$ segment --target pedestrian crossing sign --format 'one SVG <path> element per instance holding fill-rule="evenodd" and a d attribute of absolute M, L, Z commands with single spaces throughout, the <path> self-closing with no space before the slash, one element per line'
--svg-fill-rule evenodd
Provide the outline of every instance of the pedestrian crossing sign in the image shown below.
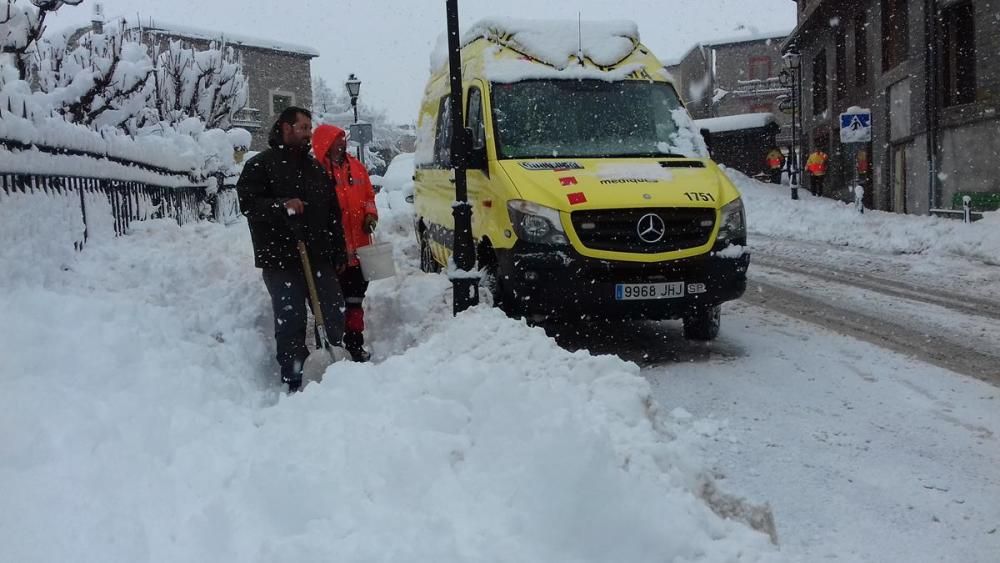
<path fill-rule="evenodd" d="M 872 141 L 872 124 L 870 111 L 861 110 L 859 111 L 851 111 L 841 114 L 840 119 L 840 134 L 842 143 L 867 143 Z"/>

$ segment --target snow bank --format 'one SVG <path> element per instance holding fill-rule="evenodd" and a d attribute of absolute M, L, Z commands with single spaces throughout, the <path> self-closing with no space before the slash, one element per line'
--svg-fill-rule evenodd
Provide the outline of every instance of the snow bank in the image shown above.
<path fill-rule="evenodd" d="M 1000 213 L 986 213 L 983 220 L 970 224 L 965 224 L 958 220 L 866 210 L 864 214 L 857 213 L 853 205 L 834 200 L 814 197 L 806 190 L 799 189 L 800 201 L 790 200 L 788 188 L 755 181 L 737 171 L 726 168 L 725 172 L 743 194 L 747 213 L 748 227 L 751 233 L 862 248 L 898 254 L 923 254 L 956 255 L 1000 266 Z"/>
<path fill-rule="evenodd" d="M 93 561 L 644 561 L 761 561 L 777 557 L 765 536 L 715 514 L 702 497 L 709 490 L 692 453 L 693 425 L 677 425 L 659 413 L 636 366 L 618 359 L 564 351 L 543 333 L 482 306 L 452 320 L 447 278 L 416 272 L 416 249 L 404 215 L 382 209 L 381 236 L 395 242 L 401 275 L 372 285 L 369 307 L 375 364 L 336 364 L 323 383 L 294 396 L 279 395 L 273 366 L 268 299 L 252 260 L 246 225 L 195 224 L 182 228 L 167 220 L 134 224 L 134 234 L 91 246 L 40 284 L 16 284 L 2 277 L 0 345 L 0 426 L 15 429 L 0 444 L 0 544 L 10 561 L 72 561 L 84 553 Z M 25 250 L 43 250 L 41 238 L 25 238 Z M 10 266 L 22 271 L 34 265 L 18 262 Z"/>

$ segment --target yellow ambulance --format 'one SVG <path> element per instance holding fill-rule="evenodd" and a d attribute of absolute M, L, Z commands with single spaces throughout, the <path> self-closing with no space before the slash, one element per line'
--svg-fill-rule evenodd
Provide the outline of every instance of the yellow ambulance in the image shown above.
<path fill-rule="evenodd" d="M 746 249 L 745 215 L 739 192 L 713 161 L 661 62 L 640 42 L 635 23 L 493 19 L 479 22 L 466 33 L 462 47 L 465 121 L 472 138 L 468 182 L 478 266 L 495 305 L 516 316 L 574 319 L 683 319 L 686 338 L 710 341 L 719 334 L 720 304 L 743 295 L 750 257 Z M 450 87 L 446 50 L 439 46 L 419 116 L 414 192 L 415 230 L 421 250 L 421 269 L 433 273 L 449 263 L 453 245 L 454 174 L 450 160 L 451 126 Z"/>

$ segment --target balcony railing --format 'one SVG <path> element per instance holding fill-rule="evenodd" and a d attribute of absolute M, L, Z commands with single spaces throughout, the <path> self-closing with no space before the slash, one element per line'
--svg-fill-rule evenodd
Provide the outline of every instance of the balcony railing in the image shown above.
<path fill-rule="evenodd" d="M 729 92 L 730 94 L 739 97 L 773 96 L 790 93 L 790 88 L 781 85 L 779 78 L 775 77 L 766 79 L 742 80 L 737 82 L 737 86 Z"/>
<path fill-rule="evenodd" d="M 243 108 L 235 113 L 232 120 L 232 125 L 236 127 L 240 127 L 248 129 L 259 129 L 262 125 L 260 110 L 255 108 Z"/>

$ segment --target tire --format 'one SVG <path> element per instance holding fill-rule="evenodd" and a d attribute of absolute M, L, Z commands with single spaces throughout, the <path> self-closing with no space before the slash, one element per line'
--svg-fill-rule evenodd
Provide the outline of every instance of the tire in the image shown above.
<path fill-rule="evenodd" d="M 481 278 L 481 287 L 489 290 L 492 301 L 492 306 L 509 314 L 507 299 L 506 299 L 496 260 L 494 257 L 491 261 L 481 266 L 482 277 Z"/>
<path fill-rule="evenodd" d="M 420 247 L 420 268 L 422 272 L 429 273 L 439 273 L 441 270 L 441 266 L 434 258 L 430 247 L 429 234 L 427 229 L 418 229 L 418 235 Z"/>
<path fill-rule="evenodd" d="M 696 341 L 710 341 L 715 339 L 719 334 L 721 323 L 721 306 L 717 305 L 716 306 L 702 309 L 697 309 L 690 316 L 683 318 L 683 330 L 685 339 Z"/>

